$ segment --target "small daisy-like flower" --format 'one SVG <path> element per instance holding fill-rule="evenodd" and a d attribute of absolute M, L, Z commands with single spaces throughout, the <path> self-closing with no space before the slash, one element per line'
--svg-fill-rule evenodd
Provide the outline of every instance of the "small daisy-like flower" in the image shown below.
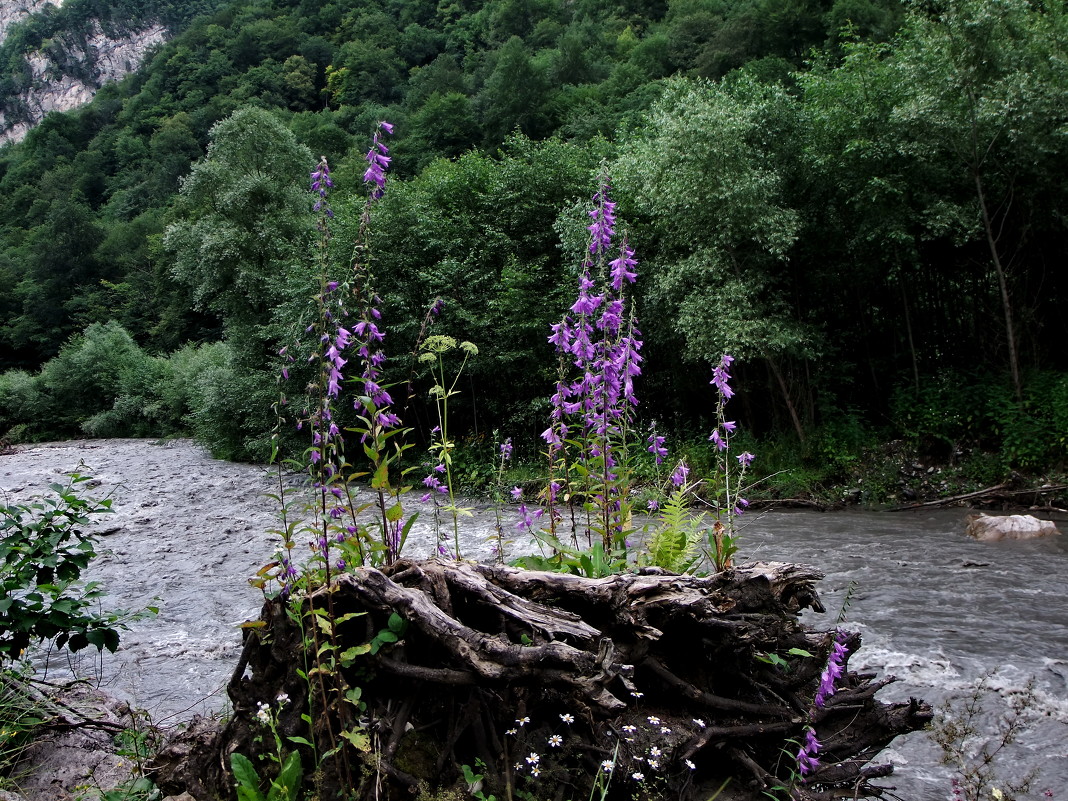
<path fill-rule="evenodd" d="M 634 781 L 640 782 L 644 780 L 644 774 L 640 772 L 635 772 L 631 774 Z"/>
<path fill-rule="evenodd" d="M 654 757 L 658 757 L 661 755 L 661 751 L 658 747 L 654 746 L 649 749 L 650 756 Z"/>
<path fill-rule="evenodd" d="M 612 760 L 604 760 L 601 764 L 601 768 L 603 772 L 607 773 L 611 773 L 614 768 L 614 764 Z"/>
<path fill-rule="evenodd" d="M 649 767 L 654 770 L 658 769 L 659 765 L 658 760 L 650 759 L 648 762 Z"/>
<path fill-rule="evenodd" d="M 649 716 L 647 719 L 650 724 L 656 726 L 660 724 L 660 719 L 655 716 Z"/>
<path fill-rule="evenodd" d="M 624 725 L 621 730 L 627 733 L 632 733 L 636 731 L 636 727 L 632 725 Z"/>
<path fill-rule="evenodd" d="M 535 777 L 535 778 L 539 776 L 541 771 L 540 772 L 540 768 L 535 765 L 535 766 L 532 767 L 531 771 L 531 775 Z"/>
<path fill-rule="evenodd" d="M 671 734 L 671 730 L 669 727 L 665 726 L 660 728 L 660 730 L 662 734 L 667 735 Z"/>
<path fill-rule="evenodd" d="M 570 713 L 564 713 L 559 715 L 560 719 L 566 724 L 570 724 L 574 722 L 574 718 Z"/>
<path fill-rule="evenodd" d="M 530 717 L 524 717 L 516 720 L 515 723 L 520 727 L 526 726 L 525 724 L 530 722 Z"/>
<path fill-rule="evenodd" d="M 517 762 L 514 766 L 514 770 L 517 772 L 521 772 L 524 768 L 524 764 L 521 762 Z"/>
<path fill-rule="evenodd" d="M 695 770 L 696 766 L 692 761 L 688 759 L 684 759 L 684 764 L 691 770 Z"/>
<path fill-rule="evenodd" d="M 633 755 L 632 757 L 635 761 L 642 762 L 644 761 L 644 757 L 643 757 L 639 755 Z"/>
<path fill-rule="evenodd" d="M 513 728 L 506 730 L 505 734 L 508 735 L 514 736 L 518 734 L 518 729 L 516 728 Z"/>
<path fill-rule="evenodd" d="M 631 691 L 631 696 L 635 698 L 639 698 L 643 697 L 644 693 L 639 691 Z"/>
<path fill-rule="evenodd" d="M 700 728 L 705 728 L 707 724 L 703 719 L 693 719 L 692 722 Z"/>
<path fill-rule="evenodd" d="M 540 757 L 537 753 L 533 752 L 526 758 L 526 763 L 533 765 L 537 765 L 540 760 Z"/>
<path fill-rule="evenodd" d="M 560 747 L 563 741 L 562 736 L 553 734 L 548 739 L 548 745 L 551 747 Z"/>

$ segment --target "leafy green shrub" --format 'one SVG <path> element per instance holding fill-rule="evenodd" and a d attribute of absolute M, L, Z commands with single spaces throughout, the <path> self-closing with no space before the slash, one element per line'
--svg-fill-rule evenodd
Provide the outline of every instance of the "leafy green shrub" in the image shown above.
<path fill-rule="evenodd" d="M 46 435 L 61 436 L 80 433 L 82 422 L 111 408 L 122 392 L 125 378 L 129 372 L 142 367 L 147 357 L 121 325 L 112 321 L 104 325 L 94 323 L 66 343 L 57 356 L 46 363 L 39 376 L 41 391 L 38 404 L 28 411 L 27 417 Z"/>
<path fill-rule="evenodd" d="M 1068 455 L 1068 376 L 1055 371 L 1035 371 L 1025 377 L 1023 399 L 1017 401 L 1005 377 L 995 374 L 970 374 L 951 372 L 924 379 L 918 392 L 911 387 L 895 390 L 891 404 L 894 420 L 901 431 L 924 454 L 932 454 L 953 460 L 960 450 L 978 448 L 997 455 L 1002 471 L 1015 468 L 1043 471 L 1063 462 Z"/>
<path fill-rule="evenodd" d="M 94 437 L 146 437 L 177 433 L 181 426 L 181 414 L 175 417 L 174 410 L 166 408 L 160 391 L 173 381 L 173 370 L 167 360 L 148 356 L 140 362 L 128 366 L 121 375 L 119 392 L 111 408 L 97 413 L 81 423 L 82 430 Z"/>
<path fill-rule="evenodd" d="M 187 345 L 164 358 L 145 355 L 123 328 L 114 322 L 104 325 L 94 324 L 68 342 L 58 356 L 47 363 L 37 377 L 16 369 L 0 375 L 0 433 L 16 439 L 42 439 L 84 433 L 94 437 L 139 437 L 184 435 L 194 429 L 205 435 L 205 442 L 228 441 L 217 429 L 234 424 L 233 415 L 241 411 L 240 390 L 230 394 L 228 403 L 219 402 L 220 388 L 212 384 L 229 374 L 230 347 L 222 343 Z M 222 454 L 239 454 L 245 451 L 244 435 L 234 434 L 235 447 L 216 447 Z M 267 390 L 262 387 L 256 389 L 261 399 Z M 215 408 L 218 418 L 211 417 Z"/>
<path fill-rule="evenodd" d="M 1063 462 L 1068 456 L 1068 375 L 1061 375 L 1050 385 L 1048 400 L 1054 441 L 1052 444 L 1058 459 Z"/>
<path fill-rule="evenodd" d="M 874 440 L 857 411 L 853 410 L 848 412 L 839 412 L 823 413 L 824 420 L 812 437 L 812 458 L 825 467 L 827 472 L 827 479 L 840 482 L 848 479 L 866 449 L 874 444 Z"/>
<path fill-rule="evenodd" d="M 17 659 L 28 646 L 35 641 L 54 640 L 56 646 L 76 651 L 91 645 L 114 652 L 119 645 L 119 631 L 129 614 L 124 610 L 108 613 L 98 612 L 98 602 L 103 593 L 95 581 L 82 586 L 79 581 L 82 572 L 95 555 L 93 535 L 83 530 L 91 516 L 110 512 L 110 501 L 81 498 L 74 490 L 89 478 L 75 473 L 66 485 L 56 483 L 49 486 L 54 495 L 28 504 L 0 505 L 0 662 Z"/>
<path fill-rule="evenodd" d="M 1032 470 L 1041 470 L 1063 461 L 1068 453 L 1068 376 L 1056 372 L 1046 371 L 1032 373 L 1026 377 L 1024 399 L 1018 403 L 1007 389 L 999 387 L 991 393 L 988 403 L 988 413 L 991 419 L 991 428 L 996 432 L 998 449 L 1005 468 L 1015 467 Z"/>
<path fill-rule="evenodd" d="M 270 433 L 274 423 L 270 410 L 278 395 L 278 390 L 274 380 L 263 372 L 241 364 L 234 351 L 227 343 L 214 346 L 198 369 L 195 379 L 191 382 L 192 390 L 190 422 L 196 439 L 208 448 L 216 458 L 240 461 L 268 461 L 271 450 Z"/>
<path fill-rule="evenodd" d="M 21 370 L 12 370 L 0 375 L 0 435 L 11 432 L 18 426 L 24 426 L 29 418 L 29 410 L 40 404 L 37 396 L 40 391 L 39 383 L 35 377 Z"/>

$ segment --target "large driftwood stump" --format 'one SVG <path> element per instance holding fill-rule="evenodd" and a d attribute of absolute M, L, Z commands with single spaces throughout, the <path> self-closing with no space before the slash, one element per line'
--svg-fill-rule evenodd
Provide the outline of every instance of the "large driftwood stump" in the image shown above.
<path fill-rule="evenodd" d="M 797 620 L 802 608 L 822 609 L 813 584 L 823 575 L 807 567 L 772 562 L 738 567 L 707 577 L 681 576 L 651 569 L 597 579 L 460 562 L 401 560 L 387 569 L 360 568 L 304 599 L 304 630 L 277 600 L 264 605 L 264 628 L 248 630 L 245 657 L 229 688 L 235 714 L 199 767 L 210 793 L 232 795 L 227 755 L 263 751 L 264 729 L 254 716 L 284 692 L 290 699 L 278 714 L 282 734 L 315 739 L 321 753 L 341 741 L 338 752 L 318 778 L 321 799 L 337 788 L 369 798 L 415 798 L 427 788 L 464 787 L 461 765 L 483 775 L 481 792 L 511 799 L 519 788 L 539 799 L 587 799 L 595 776 L 609 781 L 609 798 L 707 799 L 726 782 L 725 798 L 760 798 L 765 790 L 791 784 L 791 770 L 804 727 L 812 724 L 824 745 L 819 770 L 780 796 L 806 799 L 879 796 L 874 780 L 889 773 L 889 767 L 867 763 L 896 736 L 921 728 L 931 719 L 930 707 L 917 701 L 887 706 L 873 697 L 888 681 L 847 671 L 826 707 L 813 710 L 813 695 L 830 646 L 831 633 L 807 631 Z M 323 627 L 312 637 L 309 609 L 328 609 L 337 621 L 335 648 L 322 651 L 327 657 L 373 641 L 395 612 L 408 624 L 399 641 L 349 658 L 331 674 L 315 674 L 310 652 L 326 644 Z M 358 687 L 364 707 L 358 711 L 336 699 Z M 339 730 L 358 733 L 349 739 L 367 750 L 344 745 Z M 313 730 L 306 724 L 310 685 Z M 850 651 L 860 646 L 860 635 L 851 635 Z"/>

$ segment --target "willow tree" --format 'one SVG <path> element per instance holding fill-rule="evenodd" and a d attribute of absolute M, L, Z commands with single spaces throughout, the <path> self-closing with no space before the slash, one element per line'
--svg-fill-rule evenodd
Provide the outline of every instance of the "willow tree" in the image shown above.
<path fill-rule="evenodd" d="M 725 351 L 741 359 L 764 359 L 774 377 L 798 437 L 804 440 L 804 429 L 781 365 L 784 359 L 806 358 L 814 352 L 816 340 L 796 305 L 786 258 L 799 228 L 798 214 L 784 202 L 782 170 L 770 143 L 779 138 L 795 117 L 795 102 L 779 86 L 765 86 L 744 78 L 727 85 L 681 79 L 671 79 L 641 129 L 625 141 L 613 170 L 630 215 L 646 223 L 651 241 L 642 245 L 646 269 L 655 278 L 646 304 L 656 308 L 658 320 L 670 319 L 682 338 L 684 359 L 697 363 L 715 363 Z"/>
<path fill-rule="evenodd" d="M 195 308 L 215 314 L 222 320 L 228 348 L 226 365 L 200 381 L 205 387 L 196 423 L 198 436 L 218 455 L 234 458 L 264 458 L 271 425 L 275 424 L 269 409 L 276 396 L 275 376 L 269 360 L 280 344 L 291 345 L 292 323 L 285 327 L 286 301 L 307 298 L 311 293 L 307 256 L 313 229 L 307 179 L 315 158 L 269 111 L 246 107 L 214 126 L 208 152 L 183 181 L 172 221 L 162 240 L 176 279 L 187 288 Z"/>

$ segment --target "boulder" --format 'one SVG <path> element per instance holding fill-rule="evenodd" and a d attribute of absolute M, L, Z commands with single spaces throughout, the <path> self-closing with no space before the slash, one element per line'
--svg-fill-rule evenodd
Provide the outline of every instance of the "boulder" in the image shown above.
<path fill-rule="evenodd" d="M 980 541 L 990 541 L 1034 539 L 1056 535 L 1060 533 L 1052 521 L 1038 519 L 1031 515 L 1016 515 L 994 516 L 982 513 L 968 516 L 966 534 Z"/>

